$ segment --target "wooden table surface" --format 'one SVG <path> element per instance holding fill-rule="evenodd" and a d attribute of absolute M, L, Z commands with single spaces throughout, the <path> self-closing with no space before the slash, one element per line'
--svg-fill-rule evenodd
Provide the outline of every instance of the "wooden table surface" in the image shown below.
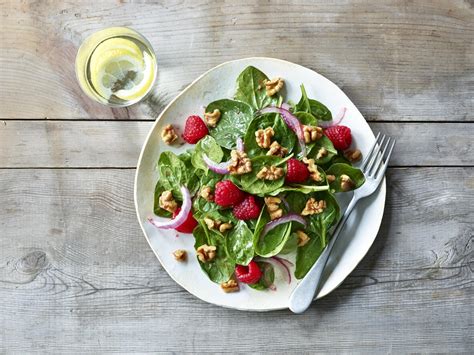
<path fill-rule="evenodd" d="M 292 5 L 277 1 L 155 1 L 29 1 L 1 0 L 0 13 L 0 353 L 190 352 L 260 352 L 311 353 L 335 352 L 382 353 L 431 352 L 469 353 L 474 347 L 473 227 L 474 213 L 474 41 L 474 3 L 470 1 L 292 1 Z M 387 203 L 382 225 L 376 241 L 363 261 L 339 288 L 298 317 L 287 311 L 252 313 L 223 309 L 200 301 L 172 281 L 156 259 L 137 224 L 132 197 L 135 166 L 145 136 L 163 107 L 197 76 L 221 62 L 251 56 L 267 56 L 285 59 L 312 68 L 338 84 L 359 108 L 373 129 L 397 137 L 398 143 L 388 175 Z M 155 49 L 159 63 L 159 78 L 152 100 L 126 109 L 113 109 L 94 103 L 82 93 L 75 79 L 74 61 L 77 48 L 89 33 L 112 25 L 131 26 L 147 36 Z"/>

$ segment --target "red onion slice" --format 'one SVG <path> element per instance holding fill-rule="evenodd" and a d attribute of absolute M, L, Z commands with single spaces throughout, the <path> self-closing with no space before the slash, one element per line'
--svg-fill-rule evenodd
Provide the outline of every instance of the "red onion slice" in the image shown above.
<path fill-rule="evenodd" d="M 290 111 L 291 107 L 290 105 L 286 103 L 282 103 L 280 107 L 288 111 Z"/>
<path fill-rule="evenodd" d="M 279 113 L 282 117 L 284 121 L 287 125 L 297 136 L 299 145 L 303 156 L 306 156 L 306 147 L 303 130 L 302 126 L 297 117 L 292 114 L 289 110 L 283 108 L 283 107 L 279 108 L 279 107 L 270 106 L 258 111 L 263 114 L 266 113 Z"/>
<path fill-rule="evenodd" d="M 346 107 L 342 107 L 338 114 L 332 121 L 324 122 L 325 121 L 319 122 L 319 126 L 323 128 L 329 128 L 329 127 L 338 125 L 343 119 L 344 118 L 347 111 L 347 109 Z"/>
<path fill-rule="evenodd" d="M 239 151 L 244 152 L 245 150 L 245 146 L 243 140 L 239 137 L 238 136 L 236 143 L 236 149 Z"/>
<path fill-rule="evenodd" d="M 176 215 L 175 219 L 167 220 L 163 222 L 158 221 L 153 218 L 149 217 L 148 220 L 151 224 L 158 228 L 163 229 L 174 229 L 178 227 L 183 224 L 191 210 L 192 205 L 191 196 L 189 191 L 186 186 L 181 186 L 181 192 L 183 197 L 183 201 L 180 212 Z"/>
<path fill-rule="evenodd" d="M 218 174 L 224 175 L 229 173 L 228 167 L 229 168 L 231 162 L 230 160 L 226 162 L 218 163 L 217 163 L 213 161 L 205 154 L 203 154 L 203 159 L 206 164 L 210 170 Z"/>
<path fill-rule="evenodd" d="M 262 232 L 261 237 L 262 238 L 271 230 L 278 226 L 279 225 L 289 222 L 297 222 L 304 225 L 306 227 L 307 224 L 305 219 L 300 215 L 295 213 L 290 213 L 280 218 L 274 220 L 266 224 Z"/>
<path fill-rule="evenodd" d="M 286 272 L 288 281 L 288 284 L 291 284 L 291 279 L 292 281 L 291 274 L 289 267 L 283 260 L 291 264 L 293 264 L 285 259 L 274 256 L 274 257 L 270 258 L 273 260 L 283 267 Z"/>

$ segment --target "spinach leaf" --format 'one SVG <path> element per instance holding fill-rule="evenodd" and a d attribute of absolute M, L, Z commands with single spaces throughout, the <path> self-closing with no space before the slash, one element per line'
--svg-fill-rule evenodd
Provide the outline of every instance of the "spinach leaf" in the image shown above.
<path fill-rule="evenodd" d="M 335 224 L 339 218 L 339 207 L 336 200 L 332 194 L 327 192 L 316 193 L 314 197 L 318 200 L 324 199 L 326 202 L 326 207 L 322 213 L 309 216 L 309 224 L 305 231 L 311 239 L 306 245 L 297 248 L 296 264 L 295 273 L 295 277 L 299 279 L 303 278 L 319 257 L 327 244 L 327 233 L 331 226 Z"/>
<path fill-rule="evenodd" d="M 325 191 L 329 189 L 329 185 L 325 184 L 326 185 L 308 185 L 294 184 L 291 186 L 283 186 L 279 188 L 268 193 L 268 194 L 272 196 L 276 196 L 284 192 L 300 192 L 306 194 L 313 193 L 311 192 Z"/>
<path fill-rule="evenodd" d="M 217 211 L 220 207 L 212 201 L 208 201 L 200 196 L 196 196 L 193 203 L 195 218 L 201 218 L 205 213 L 213 211 Z M 201 176 L 199 184 L 201 188 L 205 186 L 209 186 L 214 192 L 216 183 L 222 179 L 222 175 L 217 174 L 211 171 L 206 174 Z"/>
<path fill-rule="evenodd" d="M 314 142 L 307 144 L 307 157 L 315 159 L 315 162 L 318 165 L 327 164 L 332 158 L 338 154 L 338 153 L 333 144 L 324 134 L 322 137 Z M 321 148 L 325 148 L 327 151 L 327 155 L 320 159 L 316 159 L 318 153 Z"/>
<path fill-rule="evenodd" d="M 283 159 L 279 157 L 271 156 L 258 156 L 258 157 L 251 159 L 252 165 L 252 171 L 246 174 L 238 176 L 234 176 L 234 179 L 238 181 L 243 190 L 249 193 L 262 196 L 271 192 L 283 186 L 284 182 L 284 174 L 281 178 L 274 180 L 266 180 L 257 178 L 258 172 L 265 166 L 274 166 L 281 165 L 292 156 L 289 156 Z M 286 164 L 284 168 L 286 171 Z"/>
<path fill-rule="evenodd" d="M 265 114 L 260 116 L 255 117 L 250 124 L 245 136 L 245 140 L 244 140 L 246 152 L 250 158 L 261 155 L 265 155 L 268 149 L 264 149 L 258 146 L 255 135 L 255 132 L 260 129 L 264 129 L 268 127 L 272 127 L 274 131 L 274 136 L 271 140 L 276 140 L 279 144 L 288 149 L 288 153 L 291 153 L 296 144 L 296 135 L 291 131 L 278 114 Z"/>
<path fill-rule="evenodd" d="M 228 234 L 225 239 L 226 239 L 226 247 L 227 253 L 231 259 L 233 259 L 236 264 L 243 265 L 248 265 L 254 256 L 253 235 L 252 231 L 248 228 L 245 222 L 241 220 L 234 227 Z"/>
<path fill-rule="evenodd" d="M 155 192 L 157 192 L 168 190 L 172 191 L 174 197 L 178 200 L 182 200 L 182 197 L 180 189 L 182 185 L 186 185 L 192 195 L 195 193 L 199 184 L 199 179 L 194 168 L 191 163 L 190 155 L 187 153 L 183 153 L 182 155 L 178 156 L 169 151 L 166 151 L 161 154 L 158 161 L 158 170 L 160 174 L 159 184 L 160 188 L 156 187 Z"/>
<path fill-rule="evenodd" d="M 250 284 L 249 287 L 250 287 L 257 290 L 263 290 L 267 289 L 273 285 L 275 276 L 273 265 L 267 262 L 263 261 L 258 261 L 257 264 L 262 272 L 262 276 L 258 282 L 254 284 Z"/>
<path fill-rule="evenodd" d="M 261 234 L 265 226 L 270 220 L 270 218 L 265 208 L 261 214 L 257 223 L 253 237 L 254 239 L 255 253 L 263 257 L 269 257 L 273 256 L 277 254 L 282 250 L 286 243 L 291 233 L 291 228 L 292 222 L 285 223 L 278 226 L 268 232 L 265 236 L 261 237 Z"/>
<path fill-rule="evenodd" d="M 211 281 L 218 283 L 226 282 L 230 279 L 234 272 L 235 264 L 227 255 L 225 248 L 225 240 L 223 236 L 215 232 L 207 230 L 207 228 L 201 224 L 194 229 L 193 234 L 195 238 L 195 249 L 204 244 L 212 245 L 216 246 L 216 255 L 214 259 L 205 263 L 199 262 L 202 269 L 207 274 Z"/>
<path fill-rule="evenodd" d="M 294 106 L 294 112 L 301 111 L 311 113 L 316 119 L 326 121 L 332 121 L 332 115 L 329 109 L 325 105 L 318 101 L 313 99 L 309 99 L 306 92 L 305 88 L 303 84 L 300 85 L 302 95 L 299 102 Z"/>
<path fill-rule="evenodd" d="M 294 232 L 292 232 L 289 237 L 287 241 L 282 249 L 279 254 L 287 254 L 291 253 L 296 250 L 297 246 L 298 240 L 297 234 Z M 300 225 L 295 223 L 295 225 L 296 225 L 300 226 L 296 229 L 301 229 L 301 227 Z M 292 226 L 292 230 L 294 230 L 296 226 Z"/>
<path fill-rule="evenodd" d="M 278 94 L 271 97 L 267 97 L 264 80 L 268 80 L 268 77 L 258 69 L 252 66 L 250 66 L 243 70 L 237 79 L 237 88 L 235 96 L 235 99 L 246 103 L 255 109 L 258 110 L 270 105 L 276 105 L 278 102 Z"/>
<path fill-rule="evenodd" d="M 221 116 L 216 128 L 210 128 L 210 134 L 220 146 L 230 149 L 234 149 L 236 146 L 236 141 L 238 137 L 243 138 L 253 117 L 253 111 L 250 106 L 243 102 L 226 99 L 222 99 L 210 103 L 206 108 L 206 112 L 211 112 L 215 109 L 219 109 Z"/>
<path fill-rule="evenodd" d="M 193 152 L 191 156 L 191 162 L 193 166 L 197 169 L 201 169 L 207 172 L 208 168 L 206 164 L 203 159 L 203 154 L 205 154 L 213 161 L 217 163 L 221 162 L 224 154 L 220 146 L 216 142 L 214 138 L 208 135 L 207 135 L 197 143 Z"/>
<path fill-rule="evenodd" d="M 337 192 L 344 192 L 341 188 L 341 175 L 345 174 L 345 175 L 349 176 L 354 183 L 354 189 L 356 189 L 363 185 L 365 178 L 363 174 L 360 169 L 351 166 L 346 164 L 341 163 L 337 163 L 330 166 L 326 173 L 328 175 L 334 175 L 336 178 L 336 180 L 330 184 L 330 188 Z"/>

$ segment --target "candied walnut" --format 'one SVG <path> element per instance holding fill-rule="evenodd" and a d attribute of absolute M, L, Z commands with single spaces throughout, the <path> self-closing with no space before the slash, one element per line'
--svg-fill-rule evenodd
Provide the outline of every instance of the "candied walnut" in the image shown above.
<path fill-rule="evenodd" d="M 296 232 L 298 240 L 297 243 L 298 246 L 301 247 L 305 245 L 309 242 L 310 238 L 304 231 L 300 230 L 299 230 Z"/>
<path fill-rule="evenodd" d="M 271 143 L 271 140 L 274 135 L 274 131 L 272 127 L 268 127 L 266 128 L 257 130 L 255 133 L 257 145 L 262 148 L 269 148 Z"/>
<path fill-rule="evenodd" d="M 314 159 L 311 159 L 303 158 L 303 162 L 308 166 L 308 171 L 309 169 L 311 179 L 317 182 L 321 182 L 323 178 L 317 168 L 317 166 L 315 163 Z"/>
<path fill-rule="evenodd" d="M 321 147 L 318 152 L 316 156 L 316 160 L 322 159 L 323 158 L 327 156 L 328 154 L 328 152 L 326 148 L 325 147 Z"/>
<path fill-rule="evenodd" d="M 218 229 L 222 222 L 217 220 L 214 220 L 208 217 L 206 217 L 203 219 L 209 229 Z"/>
<path fill-rule="evenodd" d="M 280 78 L 275 78 L 271 80 L 265 80 L 264 82 L 266 90 L 266 94 L 270 97 L 274 95 L 282 89 L 284 85 L 284 80 Z"/>
<path fill-rule="evenodd" d="M 351 162 L 354 163 L 361 160 L 362 156 L 361 151 L 358 149 L 354 150 L 348 150 L 344 152 L 344 156 Z"/>
<path fill-rule="evenodd" d="M 210 246 L 206 244 L 199 246 L 196 251 L 198 259 L 202 262 L 205 263 L 214 259 L 216 255 L 216 246 Z"/>
<path fill-rule="evenodd" d="M 181 262 L 186 261 L 187 257 L 187 255 L 186 251 L 182 249 L 179 249 L 175 251 L 174 250 L 173 254 L 176 260 Z"/>
<path fill-rule="evenodd" d="M 230 279 L 229 281 L 221 283 L 221 287 L 224 292 L 228 293 L 235 292 L 239 291 L 239 286 L 236 280 L 234 279 Z"/>
<path fill-rule="evenodd" d="M 232 223 L 230 221 L 227 223 L 223 223 L 219 226 L 219 230 L 221 233 L 225 233 L 228 230 L 232 229 L 233 227 Z"/>
<path fill-rule="evenodd" d="M 161 133 L 162 140 L 167 144 L 169 145 L 176 141 L 178 138 L 178 136 L 174 128 L 171 124 L 167 124 L 163 129 Z"/>
<path fill-rule="evenodd" d="M 303 133 L 305 141 L 305 143 L 310 143 L 317 140 L 321 138 L 323 134 L 323 129 L 320 127 L 303 125 Z"/>
<path fill-rule="evenodd" d="M 175 212 L 178 206 L 176 201 L 175 201 L 171 191 L 165 190 L 167 191 L 163 191 L 159 198 L 159 206 L 163 209 L 167 211 L 172 213 Z"/>
<path fill-rule="evenodd" d="M 283 157 L 288 153 L 288 149 L 282 146 L 276 141 L 274 141 L 270 146 L 270 148 L 266 155 L 276 156 Z"/>
<path fill-rule="evenodd" d="M 214 111 L 212 112 L 208 112 L 204 113 L 204 117 L 207 123 L 210 127 L 216 127 L 217 123 L 219 120 L 221 116 L 221 113 L 219 109 L 214 109 Z"/>
<path fill-rule="evenodd" d="M 326 202 L 325 200 L 321 200 L 318 202 L 315 198 L 311 198 L 307 200 L 305 207 L 301 213 L 301 215 L 305 216 L 308 215 L 318 214 L 323 212 L 324 208 L 326 208 Z"/>
<path fill-rule="evenodd" d="M 214 200 L 214 196 L 213 196 L 211 187 L 207 186 L 205 186 L 201 188 L 200 192 L 200 196 L 204 199 L 210 202 Z"/>
<path fill-rule="evenodd" d="M 279 167 L 273 166 L 268 167 L 264 166 L 257 174 L 257 178 L 263 180 L 276 180 L 280 178 L 284 175 L 284 169 Z"/>
<path fill-rule="evenodd" d="M 342 191 L 348 191 L 354 188 L 355 186 L 354 182 L 352 180 L 348 175 L 342 174 L 340 177 L 340 186 Z"/>
<path fill-rule="evenodd" d="M 328 175 L 326 176 L 328 183 L 331 183 L 335 181 L 336 179 L 335 175 Z"/>
<path fill-rule="evenodd" d="M 251 162 L 246 153 L 242 151 L 232 150 L 231 153 L 231 162 L 228 169 L 231 175 L 239 175 L 247 173 L 252 171 L 252 167 Z"/>
<path fill-rule="evenodd" d="M 272 221 L 273 220 L 282 217 L 283 213 L 282 207 L 281 209 L 279 204 L 283 201 L 279 198 L 277 197 L 265 197 L 264 199 L 267 210 Z"/>

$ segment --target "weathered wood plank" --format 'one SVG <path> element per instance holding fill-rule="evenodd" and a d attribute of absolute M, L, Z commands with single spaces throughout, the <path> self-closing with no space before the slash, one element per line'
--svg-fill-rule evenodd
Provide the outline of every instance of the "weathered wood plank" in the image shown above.
<path fill-rule="evenodd" d="M 77 121 L 7 121 L 0 125 L 0 167 L 129 167 L 135 167 L 141 147 L 152 124 L 151 122 Z M 434 123 L 430 124 L 410 123 L 370 123 L 375 132 L 379 131 L 396 138 L 398 142 L 391 162 L 392 166 L 424 166 L 474 165 L 474 155 L 472 141 L 474 125 L 467 123 Z"/>
<path fill-rule="evenodd" d="M 473 347 L 473 231 L 474 195 L 473 168 L 417 168 L 413 169 L 389 169 L 386 211 L 379 236 L 368 255 L 341 287 L 300 316 L 295 316 L 286 311 L 258 314 L 251 314 L 218 308 L 199 301 L 176 285 L 161 268 L 141 233 L 134 212 L 132 198 L 133 170 L 28 170 L 3 170 L 0 175 L 0 300 L 0 352 L 94 353 L 113 352 L 251 352 L 384 352 L 439 352 L 443 353 L 470 352 Z"/>
<path fill-rule="evenodd" d="M 186 85 L 203 72 L 224 61 L 251 56 L 266 56 L 282 58 L 307 66 L 326 76 L 343 88 L 369 120 L 400 120 L 473 121 L 473 99 L 474 10 L 470 1 L 452 0 L 430 2 L 424 1 L 380 1 L 369 3 L 362 1 L 331 2 L 323 1 L 301 1 L 283 2 L 253 1 L 249 3 L 193 1 L 138 2 L 112 1 L 66 1 L 58 2 L 5 0 L 0 3 L 1 26 L 0 36 L 0 118 L 129 118 L 152 119 Z M 86 36 L 101 28 L 119 25 L 131 26 L 144 34 L 156 49 L 159 65 L 159 76 L 156 94 L 148 103 L 126 109 L 111 109 L 92 102 L 81 91 L 75 79 L 74 61 L 77 48 Z"/>

